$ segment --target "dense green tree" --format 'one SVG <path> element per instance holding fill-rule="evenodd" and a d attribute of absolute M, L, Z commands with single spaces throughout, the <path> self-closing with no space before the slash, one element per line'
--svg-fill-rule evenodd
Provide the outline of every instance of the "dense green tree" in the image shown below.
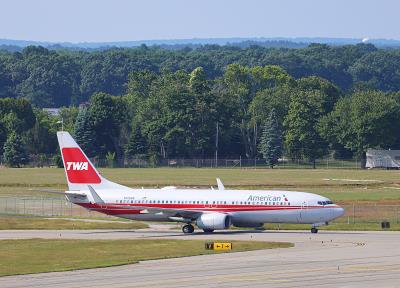
<path fill-rule="evenodd" d="M 124 149 L 134 142 L 138 129 L 147 147 L 146 151 L 154 160 L 160 157 L 211 157 L 215 154 L 216 130 L 218 124 L 218 152 L 220 157 L 236 157 L 240 155 L 252 158 L 257 156 L 257 148 L 264 123 L 274 108 L 278 122 L 284 129 L 286 148 L 292 155 L 311 159 L 323 155 L 326 151 L 325 141 L 329 141 L 329 148 L 337 151 L 350 149 L 355 153 L 362 153 L 350 145 L 337 133 L 327 133 L 334 125 L 325 125 L 330 121 L 319 119 L 331 111 L 337 102 L 345 101 L 353 91 L 360 93 L 370 88 L 392 91 L 399 91 L 399 49 L 379 49 L 369 44 L 337 46 L 314 44 L 295 49 L 263 47 L 249 44 L 230 46 L 208 45 L 169 49 L 162 47 L 113 48 L 94 51 L 76 51 L 65 49 L 49 49 L 31 46 L 16 52 L 0 52 L 0 143 L 4 143 L 11 131 L 17 131 L 25 143 L 28 153 L 54 153 L 56 145 L 55 133 L 60 128 L 59 119 L 32 107 L 63 106 L 59 114 L 64 120 L 64 129 L 73 133 L 78 109 L 69 105 L 77 105 L 90 100 L 89 114 L 93 115 L 92 121 L 95 134 L 95 146 L 101 148 L 95 153 L 104 158 L 107 152 L 116 152 L 117 159 L 132 149 Z M 366 139 L 365 147 L 400 147 L 400 139 L 397 132 L 391 141 L 378 145 L 372 140 Z M 306 153 L 310 149 L 316 151 L 314 156 Z M 344 108 L 342 118 L 348 117 Z M 394 101 L 398 103 L 398 97 L 393 96 Z M 299 99 L 299 93 L 306 99 Z M 321 141 L 320 134 L 325 135 Z"/>
<path fill-rule="evenodd" d="M 398 101 L 394 95 L 387 94 L 377 91 L 355 92 L 351 97 L 345 97 L 338 101 L 333 111 L 321 119 L 319 126 L 319 130 L 321 134 L 327 141 L 332 142 L 336 141 L 351 150 L 360 155 L 362 167 L 365 167 L 365 153 L 368 148 L 390 148 L 395 143 L 400 131 L 400 106 Z"/>
<path fill-rule="evenodd" d="M 39 108 L 34 108 L 35 119 L 35 123 L 33 127 L 25 133 L 25 140 L 27 151 L 31 154 L 55 154 L 58 147 L 56 132 L 61 129 L 61 125 L 58 117 L 51 115 L 46 111 Z"/>
<path fill-rule="evenodd" d="M 92 96 L 90 101 L 89 112 L 91 118 L 93 122 L 93 126 L 96 136 L 96 145 L 98 145 L 100 155 L 104 156 L 108 152 L 116 152 L 117 158 L 121 157 L 123 153 L 118 141 L 120 133 L 120 127 L 124 120 L 126 114 L 123 100 L 121 98 L 113 97 L 104 93 L 97 93 Z"/>
<path fill-rule="evenodd" d="M 4 144 L 7 138 L 7 131 L 3 124 L 3 123 L 0 122 L 0 155 L 3 155 L 3 150 Z"/>
<path fill-rule="evenodd" d="M 398 50 L 394 51 L 388 51 L 380 50 L 365 55 L 356 61 L 349 69 L 349 70 L 352 75 L 356 86 L 365 85 L 363 86 L 379 90 L 396 92 L 400 90 L 400 54 Z"/>
<path fill-rule="evenodd" d="M 5 164 L 11 167 L 20 167 L 21 165 L 26 164 L 28 160 L 22 139 L 17 133 L 13 132 L 11 132 L 8 137 L 6 142 L 5 142 L 3 150 L 4 150 L 3 155 L 4 160 Z"/>
<path fill-rule="evenodd" d="M 154 72 L 148 71 L 137 71 L 129 74 L 128 87 L 128 93 L 125 97 L 126 108 L 127 112 L 127 119 L 133 119 L 132 126 L 139 126 L 135 124 L 135 119 L 139 109 L 146 101 L 149 96 L 151 88 L 154 84 L 154 81 L 158 79 L 159 75 L 155 74 Z"/>
<path fill-rule="evenodd" d="M 81 80 L 80 90 L 84 99 L 88 99 L 91 94 L 102 92 L 113 95 L 122 95 L 126 90 L 126 85 L 129 74 L 135 71 L 153 71 L 157 69 L 153 66 L 157 63 L 152 63 L 147 60 L 148 49 L 137 48 L 135 49 L 125 49 L 114 48 L 104 51 L 86 54 L 82 61 Z M 157 58 L 155 54 L 154 57 Z"/>
<path fill-rule="evenodd" d="M 315 160 L 325 154 L 327 146 L 326 145 L 318 133 L 317 126 L 319 120 L 324 114 L 325 95 L 318 91 L 303 91 L 299 90 L 296 94 L 292 96 L 288 113 L 284 120 L 285 132 L 285 144 L 288 152 L 292 157 L 297 158 L 305 157 L 311 162 L 312 162 L 315 169 Z"/>
<path fill-rule="evenodd" d="M 283 147 L 282 138 L 282 133 L 278 119 L 274 109 L 272 109 L 268 119 L 265 124 L 263 128 L 258 149 L 260 153 L 266 161 L 267 165 L 268 165 L 272 168 L 277 164 L 279 159 L 282 155 L 282 145 Z"/>
<path fill-rule="evenodd" d="M 200 69 L 198 69 L 190 74 L 183 71 L 178 71 L 174 73 L 170 73 L 166 72 L 160 75 L 157 80 L 152 83 L 149 94 L 144 100 L 138 109 L 135 122 L 141 124 L 141 130 L 148 144 L 150 153 L 161 155 L 161 157 L 197 157 L 206 155 L 210 155 L 214 145 L 211 139 L 214 137 L 216 121 L 216 103 L 215 98 L 209 90 L 207 82 L 203 77 L 202 89 L 198 89 L 191 85 L 190 78 Z M 195 80 L 199 83 L 199 79 Z"/>
<path fill-rule="evenodd" d="M 211 91 L 210 84 L 207 80 L 203 67 L 197 67 L 190 73 L 188 85 L 192 96 L 194 98 L 194 102 L 192 122 L 190 125 L 191 132 L 193 139 L 193 148 L 195 156 L 204 158 L 207 155 L 212 155 L 213 153 L 214 142 L 213 140 L 216 133 L 216 123 L 220 121 L 218 114 L 217 101 Z"/>
<path fill-rule="evenodd" d="M 223 89 L 220 92 L 226 105 L 232 111 L 229 111 L 237 129 L 240 129 L 242 141 L 246 157 L 255 157 L 257 152 L 257 145 L 256 141 L 258 137 L 257 126 L 258 123 L 250 121 L 251 118 L 250 105 L 258 92 L 270 88 L 282 85 L 290 85 L 294 82 L 293 78 L 289 75 L 281 68 L 277 66 L 268 66 L 262 67 L 258 66 L 251 68 L 242 66 L 238 64 L 233 64 L 228 66 L 222 80 Z"/>
<path fill-rule="evenodd" d="M 204 70 L 202 67 L 197 67 L 197 68 L 193 70 L 190 74 L 189 82 L 189 86 L 192 92 L 197 94 L 201 94 L 206 92 L 210 89 L 209 88 Z"/>
<path fill-rule="evenodd" d="M 151 85 L 157 78 L 157 74 L 153 72 L 149 71 L 134 71 L 136 72 L 132 72 L 129 74 L 128 87 L 128 94 L 135 94 L 139 95 L 141 99 L 148 97 L 150 91 Z"/>
<path fill-rule="evenodd" d="M 67 106 L 71 104 L 72 99 L 76 98 L 78 75 L 78 67 L 72 59 L 41 47 L 31 47 L 25 48 L 22 52 L 23 59 L 22 62 L 22 74 L 26 75 L 22 81 L 16 87 L 18 96 L 29 99 L 32 103 L 40 107 L 54 107 Z"/>
<path fill-rule="evenodd" d="M 71 107 L 64 107 L 60 108 L 58 118 L 63 121 L 63 125 L 64 131 L 67 131 L 74 135 L 74 129 L 76 120 L 79 113 L 79 108 L 74 106 L 69 106 Z"/>
<path fill-rule="evenodd" d="M 11 76 L 12 78 L 10 71 L 8 71 L 4 63 L 0 60 L 0 98 L 4 98 L 11 97 L 12 95 L 12 81 Z"/>
<path fill-rule="evenodd" d="M 327 80 L 319 77 L 313 76 L 302 78 L 298 80 L 297 79 L 297 83 L 296 90 L 313 91 L 317 91 L 321 92 L 324 96 L 322 100 L 323 100 L 323 106 L 324 112 L 330 112 L 333 108 L 335 104 L 341 96 L 341 92 L 340 89 Z"/>
<path fill-rule="evenodd" d="M 15 117 L 19 120 L 18 126 L 19 132 L 28 130 L 28 129 L 32 128 L 35 123 L 35 116 L 33 111 L 32 106 L 27 100 L 23 99 L 17 99 L 5 98 L 0 100 L 0 120 L 7 115 L 10 115 L 7 117 Z M 10 125 L 15 125 L 11 123 L 10 123 Z"/>
<path fill-rule="evenodd" d="M 18 117 L 16 113 L 12 111 L 2 116 L 1 121 L 3 125 L 9 133 L 14 132 L 18 133 L 19 134 L 24 130 L 23 127 L 23 121 L 19 118 Z"/>
<path fill-rule="evenodd" d="M 88 100 L 92 94 L 102 92 L 114 95 L 126 94 L 128 75 L 132 73 L 158 73 L 162 71 L 174 72 L 180 70 L 189 72 L 201 66 L 208 80 L 213 80 L 225 74 L 228 64 L 235 63 L 249 67 L 278 65 L 295 78 L 299 78 L 315 75 L 326 79 L 344 90 L 363 85 L 387 91 L 398 91 L 398 84 L 396 71 L 399 70 L 398 49 L 378 49 L 370 44 L 331 46 L 323 44 L 312 44 L 307 47 L 300 47 L 299 49 L 271 48 L 253 45 L 224 46 L 212 45 L 199 46 L 194 49 L 183 47 L 171 50 L 162 47 L 112 48 L 95 51 L 76 51 L 65 49 L 50 50 L 39 46 L 30 46 L 19 52 L 10 52 L 0 51 L 0 97 L 24 97 L 30 99 L 34 105 L 42 107 L 56 107 L 79 104 Z M 145 87 L 149 75 L 140 75 L 144 80 L 139 81 Z"/>
<path fill-rule="evenodd" d="M 0 100 L 0 143 L 1 147 L 0 150 L 3 154 L 3 149 L 4 143 L 8 137 L 12 133 L 16 133 L 20 136 L 26 135 L 25 134 L 30 131 L 35 124 L 36 120 L 31 104 L 25 99 L 20 99 L 4 98 Z"/>
<path fill-rule="evenodd" d="M 162 76 L 153 87 L 143 115 L 146 117 L 142 127 L 143 131 L 147 137 L 148 142 L 154 151 L 154 153 L 156 148 L 163 157 L 189 156 L 192 152 L 191 148 L 193 141 L 191 126 L 193 122 L 193 117 L 200 116 L 193 113 L 193 109 L 195 106 L 195 100 L 187 85 L 188 81 L 188 74 L 182 71 L 173 73 L 167 73 Z"/>
<path fill-rule="evenodd" d="M 287 85 L 283 85 L 272 88 L 265 89 L 258 92 L 250 104 L 249 108 L 251 115 L 251 120 L 261 126 L 262 126 L 269 117 L 273 109 L 277 117 L 279 123 L 282 124 L 284 118 L 287 114 L 289 106 L 291 95 L 296 92 L 295 88 Z"/>
<path fill-rule="evenodd" d="M 129 157 L 131 157 L 142 158 L 147 152 L 147 145 L 146 140 L 142 134 L 141 131 L 140 127 L 135 127 L 135 128 L 132 132 L 128 142 L 126 146 L 125 147 L 125 155 Z"/>
<path fill-rule="evenodd" d="M 88 156 L 88 157 L 92 157 L 96 156 L 97 149 L 96 148 L 96 136 L 95 131 L 93 127 L 93 124 L 90 113 L 88 108 L 84 107 L 79 110 L 79 112 L 75 122 L 74 133 L 75 139 Z"/>

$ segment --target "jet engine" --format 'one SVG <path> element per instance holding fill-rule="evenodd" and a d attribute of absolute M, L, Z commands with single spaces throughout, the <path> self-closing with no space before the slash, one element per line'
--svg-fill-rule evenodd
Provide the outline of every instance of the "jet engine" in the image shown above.
<path fill-rule="evenodd" d="M 207 230 L 220 230 L 229 228 L 231 224 L 231 218 L 229 215 L 221 213 L 204 213 L 196 220 L 196 224 L 200 229 Z"/>

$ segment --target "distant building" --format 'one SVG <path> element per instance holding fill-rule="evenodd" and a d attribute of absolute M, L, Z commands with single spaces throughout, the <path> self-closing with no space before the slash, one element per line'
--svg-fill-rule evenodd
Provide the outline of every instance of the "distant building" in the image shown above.
<path fill-rule="evenodd" d="M 58 108 L 44 108 L 42 109 L 50 114 L 50 115 L 55 116 L 59 116 L 60 114 L 60 109 Z"/>
<path fill-rule="evenodd" d="M 366 168 L 400 168 L 400 150 L 382 150 L 368 149 L 366 153 L 367 160 L 366 164 Z"/>
<path fill-rule="evenodd" d="M 79 104 L 79 110 L 83 109 L 84 108 L 88 108 L 90 104 L 89 102 L 83 102 Z"/>

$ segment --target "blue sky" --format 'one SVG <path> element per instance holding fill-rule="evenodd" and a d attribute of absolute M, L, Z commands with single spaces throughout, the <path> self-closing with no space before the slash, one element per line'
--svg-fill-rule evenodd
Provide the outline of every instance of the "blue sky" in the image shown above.
<path fill-rule="evenodd" d="M 381 38 L 400 39 L 400 1 L 394 0 L 272 0 L 196 0 L 144 0 L 140 1 L 128 0 L 0 0 L 0 38 L 43 41 L 94 42 L 165 39 L 245 37 L 324 37 Z"/>

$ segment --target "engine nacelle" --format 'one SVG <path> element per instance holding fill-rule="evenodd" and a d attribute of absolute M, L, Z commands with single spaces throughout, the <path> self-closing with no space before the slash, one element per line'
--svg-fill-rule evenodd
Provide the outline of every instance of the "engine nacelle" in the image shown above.
<path fill-rule="evenodd" d="M 229 215 L 221 213 L 207 213 L 203 214 L 197 219 L 196 224 L 200 229 L 211 230 L 220 230 L 229 228 L 231 225 L 231 218 Z"/>

